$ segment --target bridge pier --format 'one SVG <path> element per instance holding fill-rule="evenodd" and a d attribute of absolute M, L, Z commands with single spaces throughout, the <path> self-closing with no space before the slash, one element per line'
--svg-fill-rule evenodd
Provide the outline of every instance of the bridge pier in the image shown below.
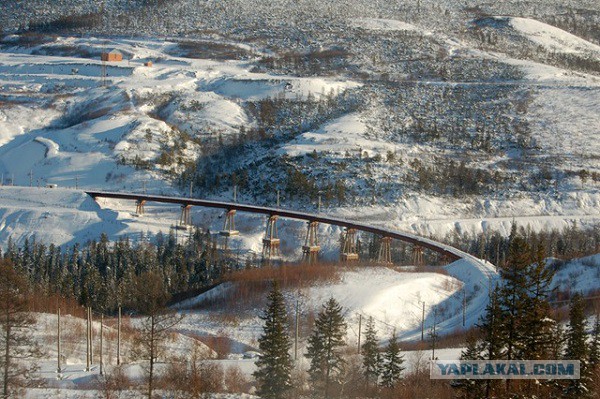
<path fill-rule="evenodd" d="M 413 248 L 413 264 L 418 267 L 420 267 L 424 266 L 423 253 L 423 249 L 420 245 L 415 245 Z"/>
<path fill-rule="evenodd" d="M 317 234 L 319 222 L 313 221 L 308 221 L 308 226 L 307 233 L 304 246 L 302 246 L 303 254 L 303 261 L 309 264 L 316 264 L 318 259 L 318 255 L 320 250 L 320 246 L 318 243 L 318 234 Z"/>
<path fill-rule="evenodd" d="M 280 240 L 278 237 L 277 225 L 278 215 L 270 215 L 267 221 L 267 227 L 266 225 L 265 235 L 263 239 L 263 246 L 262 253 L 263 261 L 270 263 L 272 258 L 279 255 Z"/>
<path fill-rule="evenodd" d="M 340 256 L 342 262 L 350 262 L 359 260 L 359 255 L 357 249 L 357 242 L 356 238 L 357 234 L 357 230 L 353 228 L 346 228 L 346 230 L 343 241 L 342 252 Z"/>
<path fill-rule="evenodd" d="M 226 237 L 237 236 L 239 235 L 239 231 L 235 230 L 235 222 L 234 217 L 236 213 L 236 209 L 229 209 L 226 213 L 226 218 L 225 218 L 223 230 L 220 231 L 220 235 Z"/>
<path fill-rule="evenodd" d="M 143 215 L 144 215 L 145 211 L 144 205 L 145 207 L 146 200 L 137 200 L 136 203 L 136 215 L 140 216 Z"/>
<path fill-rule="evenodd" d="M 388 265 L 393 264 L 392 260 L 391 251 L 391 245 L 392 237 L 381 237 L 377 260 L 379 264 Z"/>
<path fill-rule="evenodd" d="M 190 206 L 196 206 L 228 210 L 224 228 L 221 235 L 228 237 L 240 234 L 235 230 L 234 219 L 235 210 L 272 216 L 275 211 L 279 217 L 306 221 L 309 223 L 306 241 L 302 247 L 304 257 L 307 261 L 316 262 L 320 248 L 317 237 L 317 227 L 319 223 L 323 223 L 347 228 L 351 228 L 378 235 L 382 237 L 378 256 L 379 262 L 387 263 L 391 262 L 391 253 L 388 241 L 393 238 L 422 248 L 413 248 L 413 259 L 416 265 L 423 265 L 423 249 L 425 248 L 446 257 L 448 261 L 454 261 L 469 256 L 462 251 L 431 240 L 421 239 L 411 234 L 383 229 L 365 223 L 348 221 L 319 214 L 313 214 L 297 211 L 282 209 L 275 210 L 271 208 L 249 204 L 242 204 L 200 199 L 155 195 L 97 191 L 84 191 L 97 202 L 102 198 L 136 201 L 136 212 L 140 214 L 145 212 L 144 208 L 145 202 L 154 202 L 177 205 L 182 207 L 180 223 L 186 226 L 192 224 Z M 275 245 L 267 245 L 272 248 L 274 253 Z M 267 240 L 271 236 L 264 236 Z M 273 235 L 273 244 L 276 237 Z"/>
<path fill-rule="evenodd" d="M 191 208 L 192 206 L 188 204 L 181 206 L 181 211 L 179 223 L 179 227 L 182 228 L 187 228 L 192 226 L 191 212 Z"/>

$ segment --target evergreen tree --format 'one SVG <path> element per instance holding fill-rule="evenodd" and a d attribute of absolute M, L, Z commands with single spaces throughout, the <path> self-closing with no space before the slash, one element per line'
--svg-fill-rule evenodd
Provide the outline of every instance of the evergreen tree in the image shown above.
<path fill-rule="evenodd" d="M 503 313 L 500 307 L 498 298 L 500 290 L 497 286 L 490 294 L 490 299 L 485 312 L 477 326 L 481 334 L 482 339 L 480 351 L 485 360 L 493 360 L 502 359 L 503 353 L 502 317 Z"/>
<path fill-rule="evenodd" d="M 459 398 L 470 399 L 477 399 L 485 396 L 487 381 L 467 379 L 453 380 L 451 386 L 460 391 Z M 469 334 L 467 337 L 465 350 L 462 350 L 460 360 L 466 361 L 479 360 L 483 359 L 481 352 L 481 347 L 475 334 Z"/>
<path fill-rule="evenodd" d="M 381 367 L 381 356 L 378 347 L 377 332 L 375 328 L 374 322 L 372 317 L 369 317 L 366 326 L 364 337 L 365 337 L 364 342 L 361 348 L 363 371 L 365 377 L 367 389 L 369 389 L 371 383 L 378 384 Z"/>
<path fill-rule="evenodd" d="M 382 385 L 388 388 L 393 388 L 401 377 L 402 371 L 405 369 L 402 365 L 404 361 L 403 357 L 400 352 L 400 347 L 397 341 L 395 330 L 386 347 L 382 367 Z"/>
<path fill-rule="evenodd" d="M 277 285 L 275 283 L 272 290 L 268 296 L 268 305 L 264 315 L 260 318 L 265 321 L 262 335 L 258 341 L 260 350 L 262 354 L 256 363 L 257 369 L 253 374 L 259 386 L 257 393 L 260 397 L 267 399 L 278 399 L 284 397 L 286 392 L 291 388 L 291 373 L 293 365 L 289 351 L 291 347 L 291 341 L 287 332 L 287 323 L 288 318 L 284 298 Z"/>
<path fill-rule="evenodd" d="M 553 328 L 552 337 L 552 346 L 551 344 L 549 359 L 561 359 L 563 353 L 565 341 L 563 326 L 559 323 L 555 323 Z"/>
<path fill-rule="evenodd" d="M 582 297 L 579 293 L 574 295 L 571 301 L 569 313 L 569 324 L 566 334 L 566 345 L 565 358 L 568 360 L 580 360 L 580 380 L 571 380 L 565 388 L 564 393 L 566 398 L 582 399 L 590 396 L 588 388 L 589 382 L 589 369 L 587 364 L 588 354 L 587 338 L 585 330 L 586 324 L 584 310 L 584 302 Z"/>
<path fill-rule="evenodd" d="M 498 303 L 501 313 L 501 317 L 495 320 L 500 321 L 501 325 L 503 345 L 506 349 L 504 355 L 507 360 L 522 359 L 525 351 L 525 336 L 527 329 L 524 316 L 528 310 L 530 303 L 529 298 L 527 274 L 527 270 L 531 263 L 530 250 L 526 241 L 521 236 L 517 236 L 512 239 L 509 250 L 509 258 L 505 267 L 501 270 L 500 274 L 502 279 L 498 299 Z"/>
<path fill-rule="evenodd" d="M 500 306 L 498 298 L 500 294 L 500 289 L 496 286 L 490 294 L 490 298 L 485 313 L 482 317 L 480 322 L 477 326 L 480 332 L 482 338 L 480 346 L 478 349 L 482 359 L 489 360 L 496 360 L 501 359 L 504 354 L 503 347 L 504 349 L 503 325 L 502 320 L 503 316 L 503 312 Z M 485 380 L 483 383 L 485 395 L 482 397 L 490 398 L 497 389 L 498 382 L 493 380 Z"/>
<path fill-rule="evenodd" d="M 305 355 L 311 362 L 309 373 L 312 382 L 316 391 L 321 391 L 326 399 L 330 397 L 331 383 L 336 381 L 336 377 L 342 376 L 345 362 L 339 349 L 346 345 L 344 340 L 347 327 L 342 314 L 342 308 L 334 298 L 330 298 L 324 305 L 315 322 L 315 326 L 312 334 L 308 340 L 307 352 Z"/>
<path fill-rule="evenodd" d="M 537 251 L 536 262 L 526 268 L 526 288 L 528 296 L 524 297 L 523 300 L 527 304 L 523 317 L 523 323 L 526 327 L 523 336 L 523 358 L 531 360 L 540 359 L 548 359 L 552 347 L 554 336 L 554 327 L 556 322 L 550 318 L 551 310 L 549 299 L 551 293 L 552 281 L 554 274 L 552 270 L 546 267 L 544 259 L 544 247 L 540 245 Z"/>
<path fill-rule="evenodd" d="M 596 368 L 600 362 L 600 315 L 596 314 L 594 326 L 592 333 L 592 339 L 589 346 L 589 364 L 591 369 Z"/>

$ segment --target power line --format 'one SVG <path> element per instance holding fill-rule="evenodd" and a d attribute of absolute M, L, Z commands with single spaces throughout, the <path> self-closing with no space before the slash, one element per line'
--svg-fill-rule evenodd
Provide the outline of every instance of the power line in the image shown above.
<path fill-rule="evenodd" d="M 571 302 L 571 299 L 567 299 L 565 300 L 559 300 L 549 301 L 549 303 L 558 303 Z M 582 297 L 582 300 L 599 299 L 600 299 L 600 296 L 592 296 L 588 297 Z"/>

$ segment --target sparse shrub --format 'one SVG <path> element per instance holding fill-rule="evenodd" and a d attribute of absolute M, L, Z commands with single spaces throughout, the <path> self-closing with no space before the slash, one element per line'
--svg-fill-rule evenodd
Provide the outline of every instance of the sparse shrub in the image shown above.
<path fill-rule="evenodd" d="M 100 383 L 102 397 L 105 399 L 120 399 L 128 397 L 130 393 L 129 391 L 132 385 L 132 381 L 127 376 L 122 366 L 116 366 L 106 372 Z"/>
<path fill-rule="evenodd" d="M 250 382 L 246 376 L 242 371 L 239 366 L 229 366 L 225 371 L 224 376 L 224 380 L 225 392 L 230 393 L 247 393 L 249 389 Z"/>

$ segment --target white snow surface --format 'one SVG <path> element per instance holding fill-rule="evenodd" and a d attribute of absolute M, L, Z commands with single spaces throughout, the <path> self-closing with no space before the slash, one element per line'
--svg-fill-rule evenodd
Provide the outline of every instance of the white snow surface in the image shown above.
<path fill-rule="evenodd" d="M 559 52 L 583 54 L 596 53 L 596 56 L 600 57 L 600 46 L 599 46 L 581 38 L 554 26 L 530 18 L 510 17 L 510 25 L 516 30 L 532 41 L 550 50 Z"/>
<path fill-rule="evenodd" d="M 573 260 L 561 265 L 556 268 L 555 274 L 553 280 L 553 286 L 557 287 L 560 291 L 573 293 L 578 292 L 583 294 L 584 296 L 597 295 L 600 284 L 600 254 L 595 255 Z M 548 260 L 549 263 L 553 260 Z"/>
<path fill-rule="evenodd" d="M 176 44 L 168 41 L 119 39 L 110 41 L 109 45 L 126 55 L 126 60 L 107 64 L 106 88 L 102 76 L 102 63 L 99 59 L 30 54 L 34 49 L 11 49 L 0 51 L 0 91 L 9 101 L 0 102 L 0 170 L 4 175 L 4 182 L 15 180 L 16 184 L 27 185 L 32 175 L 36 184 L 56 183 L 62 186 L 101 187 L 124 190 L 141 188 L 140 180 L 149 180 L 148 189 L 165 189 L 170 186 L 159 170 L 178 166 L 156 165 L 156 160 L 163 151 L 180 139 L 178 131 L 187 131 L 193 138 L 210 139 L 239 132 L 240 126 L 251 127 L 253 122 L 239 102 L 268 98 L 317 98 L 358 86 L 356 82 L 320 77 L 308 78 L 251 72 L 253 65 L 246 61 L 224 61 L 185 58 L 169 55 Z M 93 53 L 103 42 L 94 38 L 78 38 L 66 37 L 56 41 L 59 45 L 76 47 Z M 194 161 L 200 150 L 189 140 L 182 152 L 184 160 Z M 145 172 L 131 166 L 136 161 L 151 162 L 157 167 Z M 146 61 L 153 61 L 153 67 L 143 66 Z"/>
<path fill-rule="evenodd" d="M 357 18 L 352 20 L 351 19 L 351 24 L 356 27 L 369 30 L 390 31 L 418 31 L 421 29 L 409 23 L 397 20 L 377 18 Z"/>
<path fill-rule="evenodd" d="M 358 320 L 360 315 L 364 318 L 373 317 L 383 339 L 387 340 L 394 330 L 400 339 L 416 339 L 420 337 L 423 306 L 425 302 L 425 328 L 429 329 L 435 324 L 441 334 L 471 327 L 477 322 L 487 303 L 489 287 L 493 285 L 498 276 L 493 266 L 472 258 L 457 261 L 441 269 L 441 273 L 397 270 L 383 267 L 358 267 L 341 271 L 339 281 L 325 282 L 296 290 L 284 290 L 291 311 L 295 301 L 299 301 L 302 317 L 312 313 L 317 314 L 325 302 L 333 297 L 343 306 L 345 318 L 349 325 L 347 335 L 348 341 L 356 341 L 358 337 Z M 223 325 L 211 323 L 210 314 L 220 314 L 223 310 L 218 307 L 211 310 L 192 310 L 186 313 L 184 331 L 195 329 L 201 334 L 212 335 L 225 332 L 231 339 L 250 346 L 255 345 L 261 332 L 262 321 L 258 317 L 261 311 L 257 309 L 236 323 L 236 328 L 226 330 Z M 182 309 L 196 307 L 208 301 L 216 301 L 229 295 L 239 288 L 239 283 L 225 283 L 193 299 L 185 301 L 176 307 Z M 463 295 L 466 295 L 466 322 L 464 328 L 462 323 Z"/>

